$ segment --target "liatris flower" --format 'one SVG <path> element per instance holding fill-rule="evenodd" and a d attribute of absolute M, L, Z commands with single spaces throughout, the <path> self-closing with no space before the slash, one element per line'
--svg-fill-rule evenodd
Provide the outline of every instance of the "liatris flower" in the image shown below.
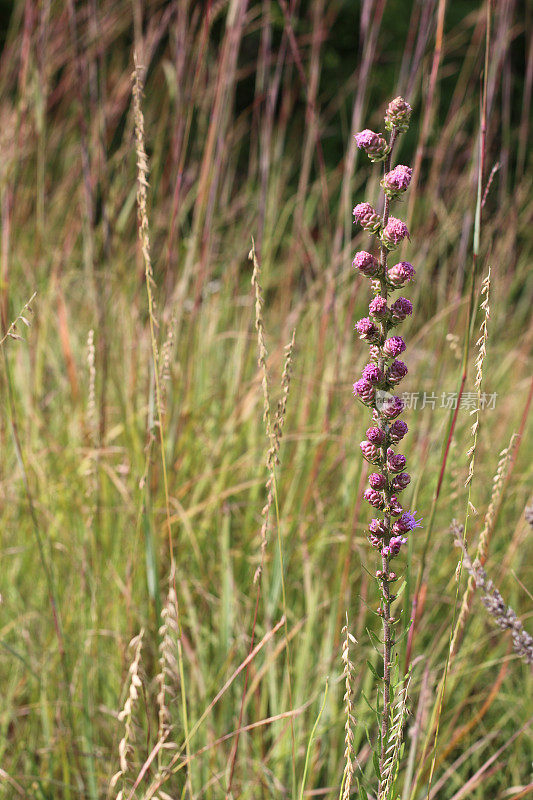
<path fill-rule="evenodd" d="M 391 496 L 389 510 L 391 515 L 397 517 L 402 514 L 404 510 L 398 499 L 395 494 Z"/>
<path fill-rule="evenodd" d="M 369 482 L 371 487 L 376 490 L 382 490 L 387 485 L 387 480 L 385 476 L 379 473 L 371 473 L 369 476 Z"/>
<path fill-rule="evenodd" d="M 353 391 L 354 395 L 358 396 L 364 403 L 369 404 L 373 402 L 375 395 L 375 389 L 373 385 L 369 381 L 364 378 L 362 378 L 353 384 Z"/>
<path fill-rule="evenodd" d="M 406 434 L 408 431 L 408 427 L 406 423 L 402 420 L 395 420 L 389 428 L 389 437 L 392 443 L 395 444 L 399 442 Z"/>
<path fill-rule="evenodd" d="M 373 444 L 380 446 L 383 444 L 386 438 L 386 435 L 382 428 L 374 427 L 369 427 L 366 432 L 367 439 Z"/>
<path fill-rule="evenodd" d="M 400 473 L 405 467 L 407 462 L 405 456 L 401 454 L 395 454 L 390 448 L 387 452 L 387 465 L 389 472 L 396 473 Z"/>
<path fill-rule="evenodd" d="M 392 131 L 395 127 L 397 131 L 404 131 L 408 128 L 412 111 L 411 107 L 400 95 L 389 103 L 385 117 L 385 125 L 388 131 Z"/>
<path fill-rule="evenodd" d="M 398 165 L 396 168 L 386 174 L 382 180 L 381 185 L 387 197 L 392 199 L 402 194 L 409 186 L 412 174 L 412 169 L 403 165 Z"/>
<path fill-rule="evenodd" d="M 384 375 L 383 371 L 375 364 L 367 364 L 363 370 L 362 377 L 366 380 L 375 385 L 378 385 L 382 382 Z"/>
<path fill-rule="evenodd" d="M 394 534 L 407 533 L 418 527 L 421 527 L 421 519 L 416 520 L 416 512 L 412 512 L 404 512 L 400 518 L 394 523 L 392 529 Z"/>
<path fill-rule="evenodd" d="M 377 233 L 381 227 L 382 221 L 380 216 L 370 203 L 364 202 L 357 205 L 353 210 L 353 214 L 356 222 L 357 222 L 366 230 L 371 233 Z"/>
<path fill-rule="evenodd" d="M 382 554 L 387 556 L 392 557 L 396 556 L 400 552 L 401 546 L 407 542 L 407 539 L 404 537 L 396 536 L 392 536 L 390 540 L 388 545 L 385 545 L 382 549 Z"/>
<path fill-rule="evenodd" d="M 401 491 L 406 488 L 409 484 L 411 480 L 410 473 L 402 472 L 394 476 L 392 483 L 392 489 L 395 491 Z"/>
<path fill-rule="evenodd" d="M 367 277 L 373 277 L 379 273 L 379 265 L 377 259 L 369 253 L 365 251 L 359 251 L 354 258 L 352 264 L 359 272 Z"/>
<path fill-rule="evenodd" d="M 373 299 L 369 305 L 369 312 L 371 316 L 379 320 L 380 320 L 387 316 L 389 312 L 387 305 L 387 299 L 379 295 Z"/>
<path fill-rule="evenodd" d="M 391 396 L 383 401 L 381 408 L 381 412 L 382 416 L 389 420 L 395 419 L 404 409 L 404 402 L 399 396 Z"/>
<path fill-rule="evenodd" d="M 406 238 L 410 238 L 408 229 L 404 222 L 394 217 L 390 217 L 386 225 L 381 232 L 381 240 L 386 247 L 390 250 L 394 249 Z M 376 232 L 379 228 L 379 225 L 376 229 Z"/>
<path fill-rule="evenodd" d="M 370 279 L 371 289 L 374 296 L 369 305 L 369 316 L 356 323 L 357 334 L 370 346 L 370 362 L 365 366 L 361 379 L 354 384 L 354 393 L 372 408 L 373 425 L 366 431 L 367 439 L 360 444 L 364 458 L 375 466 L 363 496 L 373 507 L 381 511 L 382 517 L 370 520 L 367 540 L 380 552 L 382 568 L 375 574 L 381 585 L 382 602 L 379 612 L 383 619 L 384 648 L 383 701 L 381 725 L 379 774 L 386 775 L 387 752 L 390 742 L 391 699 L 390 670 L 393 648 L 390 583 L 397 577 L 390 569 L 390 561 L 407 541 L 407 534 L 421 524 L 413 512 L 404 510 L 396 495 L 409 485 L 411 478 L 405 470 L 406 456 L 395 452 L 391 445 L 396 445 L 407 433 L 407 425 L 397 418 L 404 409 L 403 399 L 388 392 L 408 374 L 407 365 L 397 358 L 407 349 L 402 336 L 390 336 L 391 328 L 398 325 L 414 312 L 412 303 L 403 296 L 390 303 L 389 293 L 407 284 L 416 275 L 413 266 L 406 261 L 387 268 L 388 252 L 410 237 L 405 222 L 390 215 L 390 203 L 408 189 L 413 174 L 410 166 L 401 165 L 391 168 L 391 153 L 400 132 L 408 127 L 412 107 L 400 96 L 389 103 L 386 116 L 386 126 L 391 132 L 389 144 L 373 131 L 365 130 L 356 136 L 357 145 L 368 153 L 372 160 L 381 160 L 385 153 L 385 165 L 381 185 L 385 196 L 382 218 L 368 202 L 361 203 L 354 208 L 354 219 L 379 239 L 380 247 L 379 259 L 364 251 L 357 253 L 353 262 L 356 269 Z M 381 776 L 376 796 L 384 797 L 390 793 L 386 778 Z"/>
<path fill-rule="evenodd" d="M 389 285 L 393 288 L 397 289 L 401 288 L 415 276 L 415 270 L 409 262 L 400 262 L 387 270 L 387 278 Z"/>
<path fill-rule="evenodd" d="M 368 129 L 366 129 L 355 135 L 357 147 L 364 150 L 372 162 L 383 160 L 387 155 L 390 149 L 385 139 L 378 134 Z"/>
<path fill-rule="evenodd" d="M 363 318 L 357 322 L 355 328 L 359 334 L 361 339 L 371 342 L 375 341 L 379 335 L 379 331 L 376 325 L 368 318 Z"/>
<path fill-rule="evenodd" d="M 408 316 L 412 315 L 413 309 L 412 303 L 406 298 L 400 297 L 392 304 L 391 308 L 392 322 L 396 324 L 404 320 Z"/>
<path fill-rule="evenodd" d="M 404 362 L 400 360 L 394 360 L 388 370 L 386 374 L 386 378 L 390 383 L 395 384 L 399 383 L 408 373 L 408 369 Z"/>
<path fill-rule="evenodd" d="M 365 459 L 372 463 L 374 463 L 379 460 L 380 456 L 380 451 L 375 445 L 368 441 L 364 441 L 359 445 Z"/>
<path fill-rule="evenodd" d="M 386 357 L 397 358 L 395 357 L 399 355 L 406 350 L 406 346 L 404 341 L 402 337 L 398 336 L 393 336 L 386 340 L 383 346 L 383 352 Z"/>
<path fill-rule="evenodd" d="M 369 528 L 370 532 L 378 536 L 383 536 L 387 533 L 386 528 L 382 520 L 374 518 L 369 522 Z"/>
<path fill-rule="evenodd" d="M 384 502 L 383 495 L 379 492 L 371 488 L 365 489 L 364 495 L 365 499 L 374 507 L 379 509 L 383 508 Z"/>

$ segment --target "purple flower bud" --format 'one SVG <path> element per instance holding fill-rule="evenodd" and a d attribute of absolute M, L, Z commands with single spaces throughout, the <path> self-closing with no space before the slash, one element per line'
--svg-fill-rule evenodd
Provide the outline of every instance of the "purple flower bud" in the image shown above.
<path fill-rule="evenodd" d="M 371 363 L 366 365 L 363 371 L 362 376 L 364 379 L 377 386 L 382 381 L 384 376 L 382 370 L 375 364 Z"/>
<path fill-rule="evenodd" d="M 402 545 L 406 543 L 407 539 L 404 537 L 396 536 L 392 536 L 388 544 L 383 547 L 381 551 L 383 555 L 394 557 L 394 556 L 398 555 Z"/>
<path fill-rule="evenodd" d="M 364 150 L 373 162 L 382 160 L 388 153 L 390 149 L 385 139 L 378 134 L 368 129 L 366 129 L 355 135 L 357 147 Z"/>
<path fill-rule="evenodd" d="M 388 381 L 392 384 L 397 384 L 407 375 L 408 371 L 407 367 L 403 361 L 399 360 L 394 360 L 388 370 L 386 376 Z"/>
<path fill-rule="evenodd" d="M 353 392 L 354 396 L 358 396 L 364 403 L 369 404 L 373 402 L 375 395 L 375 389 L 373 385 L 369 381 L 364 378 L 362 378 L 353 384 Z"/>
<path fill-rule="evenodd" d="M 373 518 L 369 524 L 369 528 L 370 532 L 378 536 L 383 536 L 386 532 L 386 528 L 383 520 Z"/>
<path fill-rule="evenodd" d="M 390 198 L 394 198 L 403 193 L 409 186 L 412 174 L 412 170 L 410 167 L 402 165 L 398 165 L 391 171 L 387 173 L 381 181 L 381 185 L 386 195 Z"/>
<path fill-rule="evenodd" d="M 384 475 L 377 473 L 371 473 L 369 476 L 369 482 L 371 487 L 376 490 L 381 490 L 385 488 L 387 481 Z"/>
<path fill-rule="evenodd" d="M 379 265 L 377 259 L 369 253 L 365 251 L 358 251 L 353 260 L 352 265 L 367 277 L 374 277 L 379 271 Z"/>
<path fill-rule="evenodd" d="M 384 245 L 390 250 L 394 249 L 401 243 L 404 238 L 410 238 L 408 229 L 404 222 L 394 217 L 390 217 L 385 227 L 381 232 L 381 239 Z"/>
<path fill-rule="evenodd" d="M 401 454 L 395 454 L 392 452 L 388 452 L 387 465 L 390 472 L 395 473 L 399 473 L 405 468 L 406 464 L 406 457 Z"/>
<path fill-rule="evenodd" d="M 371 345 L 369 349 L 369 355 L 371 360 L 375 362 L 379 361 L 381 354 L 378 346 L 375 345 Z"/>
<path fill-rule="evenodd" d="M 395 491 L 401 491 L 406 488 L 409 484 L 411 480 L 409 473 L 403 472 L 395 476 L 392 481 L 392 489 Z"/>
<path fill-rule="evenodd" d="M 421 524 L 422 519 L 416 520 L 416 512 L 407 511 L 403 513 L 401 517 L 395 522 L 392 529 L 395 534 L 407 533 L 418 527 L 422 527 Z"/>
<path fill-rule="evenodd" d="M 353 214 L 356 222 L 357 222 L 366 230 L 371 233 L 377 233 L 381 226 L 382 221 L 380 216 L 370 203 L 364 202 L 357 205 L 353 210 Z"/>
<path fill-rule="evenodd" d="M 380 548 L 382 543 L 382 541 L 380 537 L 375 535 L 371 533 L 369 533 L 368 538 L 368 540 L 372 546 L 376 548 Z"/>
<path fill-rule="evenodd" d="M 390 503 L 390 511 L 391 515 L 396 516 L 400 516 L 403 512 L 403 508 L 397 498 L 396 495 L 392 495 Z"/>
<path fill-rule="evenodd" d="M 379 460 L 380 455 L 379 450 L 375 445 L 368 441 L 364 441 L 360 443 L 360 448 L 365 459 L 372 463 L 374 463 Z"/>
<path fill-rule="evenodd" d="M 415 274 L 415 270 L 409 262 L 399 262 L 399 263 L 389 268 L 387 272 L 387 278 L 390 285 L 394 288 L 400 288 L 412 279 Z"/>
<path fill-rule="evenodd" d="M 367 429 L 366 434 L 368 441 L 377 446 L 381 446 L 385 439 L 385 435 L 384 431 L 380 428 L 376 427 L 371 427 Z"/>
<path fill-rule="evenodd" d="M 387 398 L 383 403 L 381 409 L 382 415 L 389 419 L 395 419 L 403 410 L 404 406 L 404 402 L 400 397 L 396 396 L 392 396 L 391 398 Z"/>
<path fill-rule="evenodd" d="M 372 317 L 374 317 L 380 320 L 387 316 L 388 312 L 387 302 L 385 298 L 379 295 L 371 301 L 369 307 L 369 311 Z"/>
<path fill-rule="evenodd" d="M 397 443 L 405 436 L 408 431 L 408 427 L 406 423 L 402 420 L 397 420 L 392 423 L 389 429 L 389 436 L 392 443 Z"/>
<path fill-rule="evenodd" d="M 363 318 L 357 322 L 355 328 L 359 334 L 361 339 L 371 342 L 375 341 L 379 335 L 379 331 L 376 325 L 372 321 L 369 317 Z"/>
<path fill-rule="evenodd" d="M 364 495 L 365 499 L 374 507 L 379 509 L 383 508 L 384 501 L 383 497 L 381 493 L 371 488 L 365 489 Z"/>
<path fill-rule="evenodd" d="M 401 131 L 405 131 L 409 126 L 409 121 L 411 116 L 412 110 L 411 106 L 400 96 L 398 96 L 389 103 L 385 117 L 385 125 L 388 130 L 392 130 L 392 128 L 396 128 Z"/>
<path fill-rule="evenodd" d="M 406 345 L 402 337 L 398 336 L 393 336 L 386 340 L 383 346 L 383 352 L 385 356 L 395 358 L 406 350 Z"/>
<path fill-rule="evenodd" d="M 403 321 L 406 317 L 411 315 L 413 311 L 413 307 L 411 301 L 404 297 L 400 297 L 391 305 L 392 321 L 396 323 Z"/>

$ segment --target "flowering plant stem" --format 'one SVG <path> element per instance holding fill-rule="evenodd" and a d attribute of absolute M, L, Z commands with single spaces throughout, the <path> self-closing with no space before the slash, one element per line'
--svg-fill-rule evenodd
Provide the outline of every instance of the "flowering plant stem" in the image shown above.
<path fill-rule="evenodd" d="M 405 192 L 411 180 L 412 170 L 403 164 L 391 170 L 393 149 L 400 133 L 408 127 L 411 108 L 400 96 L 388 105 L 385 121 L 390 137 L 388 143 L 381 135 L 367 129 L 356 136 L 356 145 L 365 150 L 371 161 L 382 161 L 385 167 L 381 184 L 384 195 L 382 216 L 368 203 L 361 203 L 354 208 L 354 219 L 379 239 L 379 260 L 366 251 L 357 252 L 353 264 L 362 274 L 371 279 L 374 297 L 369 306 L 369 317 L 358 321 L 356 328 L 361 338 L 370 344 L 370 363 L 365 366 L 361 379 L 354 384 L 354 395 L 372 410 L 373 425 L 366 431 L 367 439 L 360 444 L 363 455 L 377 470 L 368 477 L 370 486 L 364 493 L 365 499 L 375 508 L 382 512 L 382 516 L 371 521 L 369 527 L 369 541 L 380 553 L 381 567 L 376 574 L 381 597 L 378 613 L 383 620 L 383 704 L 380 723 L 379 752 L 379 777 L 378 800 L 385 800 L 390 795 L 390 781 L 384 777 L 391 774 L 390 746 L 391 730 L 391 667 L 394 645 L 391 585 L 398 577 L 390 569 L 390 563 L 407 541 L 405 535 L 420 525 L 414 513 L 403 509 L 396 496 L 410 483 L 410 475 L 404 471 L 406 458 L 392 449 L 407 432 L 407 424 L 397 418 L 405 406 L 401 398 L 389 393 L 407 374 L 407 366 L 396 358 L 407 348 L 401 336 L 389 336 L 391 329 L 412 314 L 413 308 L 408 298 L 400 297 L 388 307 L 390 293 L 410 281 L 416 272 L 410 263 L 404 261 L 388 268 L 388 254 L 410 235 L 402 220 L 390 216 L 391 201 Z"/>
<path fill-rule="evenodd" d="M 381 724 L 380 763 L 380 774 L 383 771 L 390 719 L 390 666 L 393 644 L 392 627 L 390 621 L 391 596 L 389 576 L 389 557 L 382 553 L 382 566 L 381 589 L 383 604 L 383 706 Z M 387 301 L 388 295 L 386 277 L 388 251 L 386 246 L 382 243 L 380 249 L 381 276 L 380 283 L 380 293 Z M 393 149 L 397 136 L 397 130 L 393 129 L 390 140 L 390 149 L 384 165 L 384 175 L 390 171 Z M 385 196 L 383 212 L 383 229 L 387 225 L 390 211 L 390 198 Z M 392 492 L 390 482 L 387 478 L 384 490 L 386 507 L 390 506 Z M 381 322 L 381 337 L 385 342 L 388 332 L 388 323 L 386 319 Z M 384 443 L 381 449 L 381 458 L 386 466 L 386 440 L 384 436 Z M 385 526 L 388 531 L 391 527 L 391 513 L 384 515 Z M 385 362 L 381 352 L 379 362 L 380 369 L 385 372 Z M 385 424 L 383 418 L 379 416 L 378 426 L 385 432 Z M 384 474 L 388 478 L 385 465 L 383 466 Z"/>

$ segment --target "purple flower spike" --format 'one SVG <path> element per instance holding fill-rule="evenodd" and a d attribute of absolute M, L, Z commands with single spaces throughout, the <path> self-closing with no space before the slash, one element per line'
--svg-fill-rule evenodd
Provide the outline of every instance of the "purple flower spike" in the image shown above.
<path fill-rule="evenodd" d="M 370 318 L 363 318 L 357 322 L 355 328 L 359 334 L 360 338 L 369 342 L 374 342 L 379 335 L 379 331 L 377 327 Z"/>
<path fill-rule="evenodd" d="M 403 193 L 408 187 L 410 183 L 412 174 L 412 168 L 402 165 L 398 165 L 391 171 L 387 173 L 381 181 L 381 185 L 386 195 L 392 199 Z"/>
<path fill-rule="evenodd" d="M 387 316 L 388 312 L 387 302 L 385 298 L 379 295 L 370 302 L 369 308 L 369 312 L 371 316 L 379 320 L 383 319 Z"/>
<path fill-rule="evenodd" d="M 386 376 L 388 381 L 392 384 L 397 384 L 407 375 L 408 371 L 407 367 L 404 362 L 395 359 L 392 363 L 388 371 Z"/>
<path fill-rule="evenodd" d="M 386 357 L 390 357 L 395 358 L 399 355 L 406 350 L 406 346 L 405 342 L 402 337 L 397 336 L 393 336 L 386 340 L 383 346 L 383 352 Z"/>
<path fill-rule="evenodd" d="M 370 203 L 364 202 L 357 205 L 353 210 L 353 214 L 356 222 L 357 222 L 366 230 L 371 233 L 377 233 L 381 226 L 382 221 L 380 216 Z"/>
<path fill-rule="evenodd" d="M 402 287 L 414 277 L 415 273 L 414 267 L 408 262 L 399 262 L 399 263 L 389 268 L 387 272 L 387 279 L 392 288 L 398 289 Z"/>
<path fill-rule="evenodd" d="M 373 385 L 369 381 L 364 378 L 362 378 L 353 384 L 353 394 L 358 397 L 366 404 L 370 404 L 373 402 L 375 395 L 375 389 Z"/>
<path fill-rule="evenodd" d="M 371 161 L 376 162 L 384 159 L 388 153 L 390 149 L 385 139 L 378 134 L 368 129 L 366 129 L 355 135 L 357 147 L 364 150 L 369 157 Z"/>
<path fill-rule="evenodd" d="M 405 537 L 397 536 L 392 536 L 390 540 L 388 545 L 385 545 L 382 549 L 382 554 L 392 557 L 396 556 L 400 552 L 401 546 L 407 542 L 407 540 Z"/>
<path fill-rule="evenodd" d="M 372 463 L 374 463 L 379 460 L 380 454 L 379 449 L 375 445 L 368 441 L 364 441 L 360 443 L 360 448 L 365 459 Z"/>
<path fill-rule="evenodd" d="M 369 476 L 369 482 L 371 487 L 376 490 L 381 490 L 385 488 L 387 481 L 384 475 L 377 473 L 371 473 Z"/>
<path fill-rule="evenodd" d="M 358 251 L 353 260 L 352 265 L 360 272 L 367 277 L 373 277 L 379 273 L 379 264 L 375 257 L 365 251 Z"/>
<path fill-rule="evenodd" d="M 381 239 L 384 245 L 390 250 L 394 249 L 406 238 L 410 238 L 408 229 L 404 222 L 394 217 L 390 217 L 387 224 L 381 233 Z"/>
<path fill-rule="evenodd" d="M 385 435 L 384 431 L 380 428 L 376 427 L 371 427 L 367 429 L 366 434 L 368 441 L 377 446 L 381 446 L 385 439 Z"/>
<path fill-rule="evenodd" d="M 389 419 L 394 419 L 403 411 L 404 407 L 404 403 L 401 398 L 396 396 L 392 396 L 391 398 L 387 398 L 382 405 L 381 410 L 382 415 Z"/>
<path fill-rule="evenodd" d="M 389 429 L 389 436 L 392 443 L 397 443 L 405 436 L 408 431 L 408 427 L 406 423 L 402 420 L 397 420 L 393 422 Z"/>
<path fill-rule="evenodd" d="M 402 472 L 394 477 L 392 483 L 392 489 L 395 491 L 401 491 L 406 488 L 409 484 L 411 480 L 410 473 Z"/>
<path fill-rule="evenodd" d="M 384 503 L 384 499 L 381 493 L 371 488 L 365 489 L 364 495 L 365 499 L 374 507 L 379 509 L 383 508 Z"/>
<path fill-rule="evenodd" d="M 394 454 L 392 451 L 390 454 L 388 453 L 387 465 L 390 472 L 395 473 L 400 473 L 405 468 L 406 464 L 406 457 L 401 454 Z"/>
<path fill-rule="evenodd" d="M 412 303 L 406 298 L 400 297 L 391 305 L 392 321 L 397 324 L 402 321 L 408 316 L 412 315 L 413 309 Z"/>
<path fill-rule="evenodd" d="M 385 117 L 385 125 L 388 131 L 395 128 L 399 131 L 404 131 L 408 129 L 412 111 L 411 107 L 400 95 L 393 100 L 388 105 Z"/>

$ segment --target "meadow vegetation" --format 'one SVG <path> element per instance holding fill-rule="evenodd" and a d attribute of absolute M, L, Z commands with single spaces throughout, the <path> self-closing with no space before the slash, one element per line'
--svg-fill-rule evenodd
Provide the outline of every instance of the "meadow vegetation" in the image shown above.
<path fill-rule="evenodd" d="M 394 607 L 406 623 L 416 610 L 416 625 L 398 646 L 398 669 L 411 669 L 395 800 L 517 799 L 531 794 L 531 674 L 508 633 L 495 626 L 473 585 L 449 528 L 455 517 L 463 526 L 472 561 L 480 541 L 484 570 L 530 632 L 532 531 L 524 509 L 532 503 L 532 233 L 531 104 L 533 61 L 531 8 L 511 0 L 492 2 L 233 0 L 160 2 L 15 0 L 0 59 L 0 270 L 1 362 L 0 797 L 51 800 L 115 798 L 338 798 L 346 765 L 346 714 L 350 714 L 353 797 L 374 797 L 375 700 L 381 683 L 375 574 L 379 558 L 367 542 L 369 511 L 363 500 L 368 470 L 358 451 L 369 416 L 351 394 L 367 356 L 353 324 L 368 313 L 368 291 L 350 263 L 356 250 L 368 248 L 369 236 L 352 224 L 352 207 L 364 199 L 378 203 L 380 174 L 357 149 L 352 136 L 366 126 L 380 132 L 387 100 L 401 93 L 414 108 L 409 131 L 398 141 L 395 159 L 413 166 L 413 178 L 400 212 L 416 235 L 397 252 L 417 268 L 409 295 L 418 312 L 401 327 L 409 347 L 406 457 L 413 480 L 401 499 L 425 519 L 394 565 L 404 587 Z M 477 380 L 483 280 L 490 269 L 490 296 L 473 475 L 468 486 Z M 138 112 L 133 103 L 134 52 L 138 63 Z"/>

